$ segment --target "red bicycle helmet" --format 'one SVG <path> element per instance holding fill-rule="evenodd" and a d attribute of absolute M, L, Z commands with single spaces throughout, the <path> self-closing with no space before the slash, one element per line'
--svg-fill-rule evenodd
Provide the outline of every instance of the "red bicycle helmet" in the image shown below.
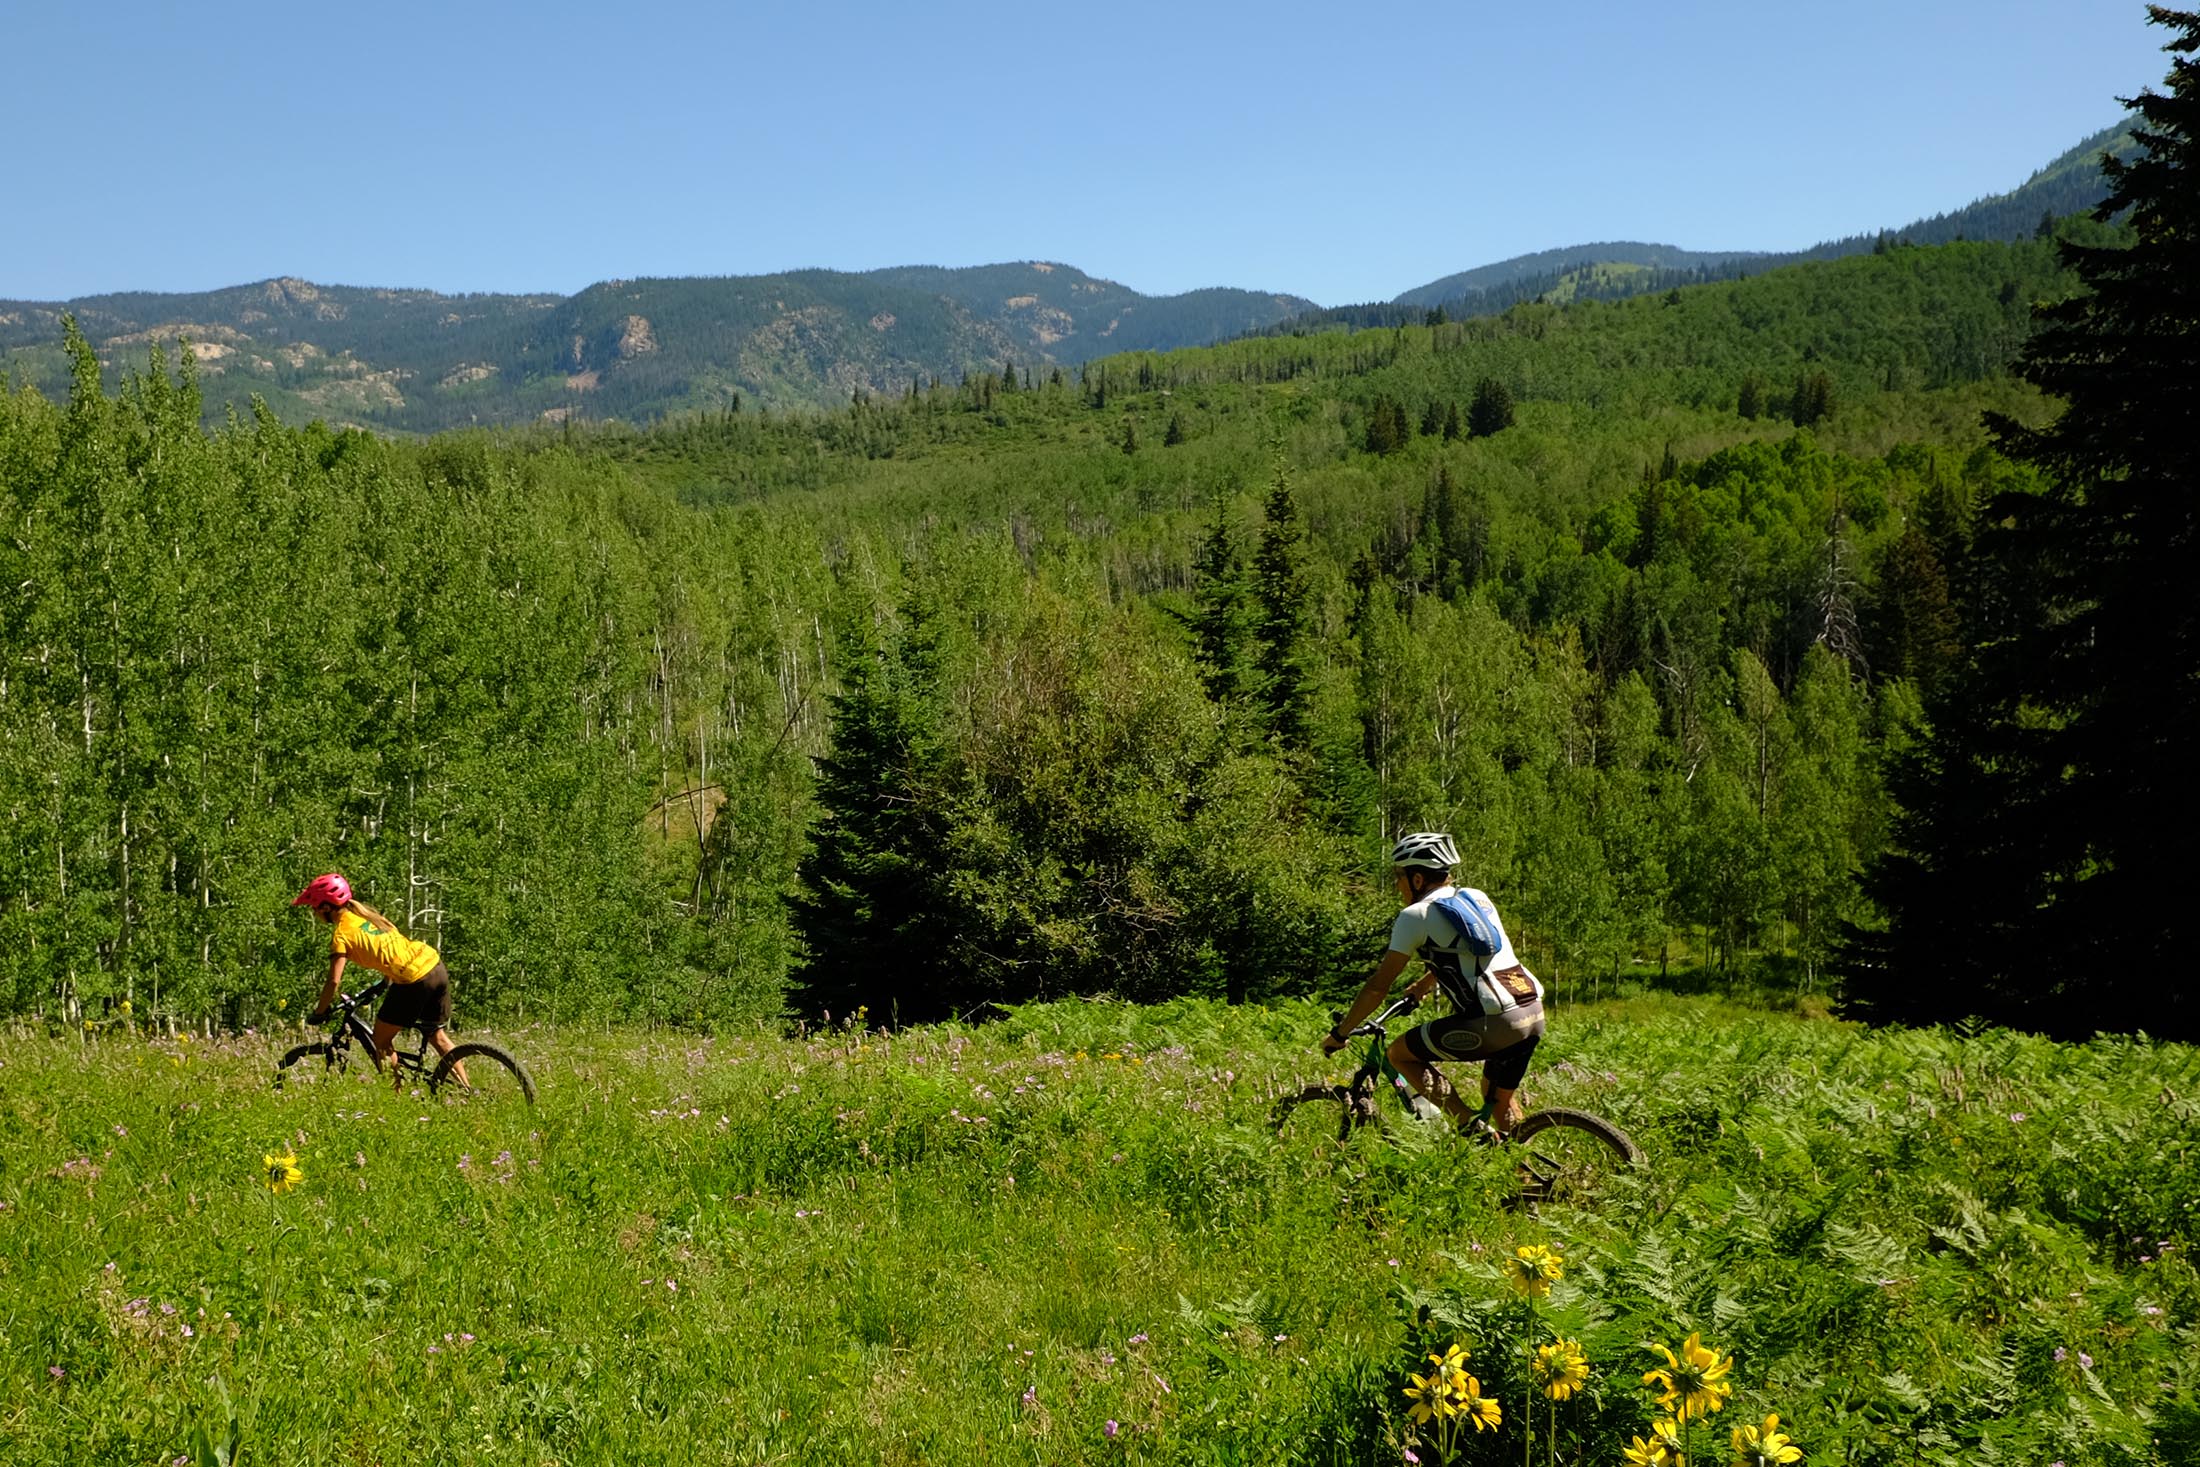
<path fill-rule="evenodd" d="M 313 878 L 290 905 L 295 906 L 344 905 L 350 901 L 352 893 L 348 881 L 340 873 L 329 873 Z"/>

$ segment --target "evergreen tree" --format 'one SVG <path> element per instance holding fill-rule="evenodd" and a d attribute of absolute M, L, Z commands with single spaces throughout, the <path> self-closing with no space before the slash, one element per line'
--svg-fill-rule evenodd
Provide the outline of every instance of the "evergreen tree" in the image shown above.
<path fill-rule="evenodd" d="M 1446 403 L 1442 432 L 1445 441 L 1457 441 L 1464 435 L 1464 427 L 1460 410 L 1456 401 L 1451 401 Z"/>
<path fill-rule="evenodd" d="M 925 613 L 913 602 L 908 626 L 851 656 L 844 686 L 832 699 L 832 745 L 818 765 L 817 812 L 810 853 L 800 865 L 800 887 L 790 901 L 792 924 L 804 947 L 791 995 L 800 1012 L 843 1018 L 864 1007 L 874 1022 L 913 1022 L 949 1016 L 961 994 L 962 968 L 950 961 L 949 906 L 933 878 L 945 869 L 947 766 Z"/>
<path fill-rule="evenodd" d="M 1305 562 L 1305 531 L 1289 481 L 1279 466 L 1266 502 L 1265 520 L 1254 564 L 1254 592 L 1257 604 L 1255 641 L 1260 701 L 1268 728 L 1291 750 L 1304 749 L 1312 708 L 1309 633 L 1310 612 Z"/>
<path fill-rule="evenodd" d="M 1214 523 L 1202 545 L 1196 561 L 1195 612 L 1186 619 L 1193 632 L 1195 661 L 1209 697 L 1228 703 L 1250 692 L 1257 677 L 1249 661 L 1252 611 L 1244 567 L 1229 530 L 1226 502 L 1217 498 Z"/>
<path fill-rule="evenodd" d="M 1913 522 L 1885 545 L 1877 561 L 1873 592 L 1865 618 L 1873 665 L 1878 676 L 1912 680 L 1929 695 L 1960 650 L 1958 619 L 1952 601 L 1948 576 L 1925 531 Z"/>
<path fill-rule="evenodd" d="M 1851 943 L 1851 996 L 1868 1017 L 1917 1021 L 1971 1013 L 2068 1035 L 2128 1026 L 2179 1040 L 2200 1037 L 2200 1004 L 2181 940 L 2200 826 L 2200 618 L 2188 585 L 2200 542 L 2200 270 L 2200 62 L 2200 15 L 2152 8 L 2151 18 L 2174 31 L 2169 91 L 2137 98 L 2139 155 L 2102 160 L 2112 188 L 2097 217 L 2130 213 L 2130 246 L 2059 244 L 2086 291 L 2041 313 L 2042 327 L 2023 349 L 2022 373 L 2068 405 L 2048 428 L 1994 424 L 2004 449 L 2052 476 L 2046 493 L 1994 503 L 1973 549 L 1980 580 L 2002 587 L 2013 623 L 1979 648 L 1930 706 L 1933 734 L 1922 754 L 1897 772 L 1898 852 L 1876 869 L 1873 886 L 1889 917 L 1886 933 Z"/>
<path fill-rule="evenodd" d="M 1126 455 L 1134 455 L 1138 449 L 1138 443 L 1135 419 L 1127 416 L 1124 420 L 1124 432 L 1121 447 L 1122 452 Z"/>
<path fill-rule="evenodd" d="M 1421 436 L 1439 436 L 1443 426 L 1443 405 L 1439 400 L 1431 399 L 1424 412 L 1420 421 L 1419 431 Z"/>
<path fill-rule="evenodd" d="M 1180 412 L 1172 412 L 1164 436 L 1164 447 L 1171 447 L 1181 444 L 1187 439 Z"/>
<path fill-rule="evenodd" d="M 1000 384 L 1002 392 L 1011 393 L 1018 391 L 1018 383 L 1015 366 L 1012 360 L 1004 361 L 1000 377 Z"/>
<path fill-rule="evenodd" d="M 1790 418 L 1797 428 L 1809 428 L 1831 416 L 1834 409 L 1834 394 L 1830 378 L 1823 370 L 1799 375 L 1790 397 Z"/>
<path fill-rule="evenodd" d="M 1744 378 L 1739 391 L 1737 410 L 1739 416 L 1748 420 L 1755 420 L 1761 416 L 1763 411 L 1762 388 L 1758 378 L 1753 374 Z"/>
<path fill-rule="evenodd" d="M 1369 406 L 1365 437 L 1365 449 L 1369 454 L 1388 455 L 1403 447 L 1410 434 L 1401 431 L 1402 408 L 1387 396 L 1377 395 Z"/>
<path fill-rule="evenodd" d="M 1478 382 L 1467 413 L 1469 431 L 1473 437 L 1487 437 L 1510 427 L 1514 421 L 1514 405 L 1510 391 L 1500 380 L 1485 376 Z"/>
<path fill-rule="evenodd" d="M 1440 465 L 1424 502 L 1422 532 L 1430 543 L 1433 585 L 1437 594 L 1447 600 L 1456 600 L 1472 588 L 1478 565 L 1470 569 L 1468 559 L 1471 552 L 1469 527 L 1448 465 Z"/>

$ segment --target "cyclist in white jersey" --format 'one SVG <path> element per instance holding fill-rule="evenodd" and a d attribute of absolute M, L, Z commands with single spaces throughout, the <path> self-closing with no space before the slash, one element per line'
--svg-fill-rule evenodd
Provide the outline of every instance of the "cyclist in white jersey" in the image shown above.
<path fill-rule="evenodd" d="M 1403 909 L 1394 922 L 1388 951 L 1336 1027 L 1322 1042 L 1323 1052 L 1333 1054 L 1348 1042 L 1345 1036 L 1381 1006 L 1394 983 L 1414 958 L 1423 959 L 1429 970 L 1407 990 L 1418 999 L 1441 985 L 1453 1012 L 1406 1032 L 1390 1044 L 1388 1058 L 1407 1081 L 1464 1129 L 1478 1116 L 1433 1066 L 1438 1059 L 1483 1063 L 1483 1096 L 1490 1125 L 1503 1134 L 1522 1117 L 1517 1092 L 1544 1028 L 1541 984 L 1518 960 L 1489 897 L 1478 889 L 1455 886 L 1450 873 L 1460 858 L 1448 834 L 1424 832 L 1402 836 L 1392 850 L 1392 864 Z"/>

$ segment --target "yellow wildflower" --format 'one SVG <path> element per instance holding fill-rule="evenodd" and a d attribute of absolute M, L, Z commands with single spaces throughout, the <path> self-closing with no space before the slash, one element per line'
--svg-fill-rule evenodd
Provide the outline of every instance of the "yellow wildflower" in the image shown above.
<path fill-rule="evenodd" d="M 1683 1421 L 1720 1410 L 1733 1389 L 1728 1379 L 1734 1359 L 1702 1344 L 1699 1332 L 1691 1332 L 1677 1354 L 1663 1345 L 1656 1347 L 1666 1358 L 1668 1366 L 1644 1373 L 1644 1383 L 1659 1387 L 1658 1405 L 1672 1411 L 1677 1419 Z"/>
<path fill-rule="evenodd" d="M 1585 1356 L 1577 1340 L 1562 1339 L 1538 1348 L 1531 1363 L 1531 1373 L 1536 1383 L 1542 1387 L 1552 1401 L 1567 1400 L 1584 1385 L 1588 1376 L 1588 1366 Z"/>
<path fill-rule="evenodd" d="M 1499 1402 L 1494 1398 L 1486 1398 L 1481 1395 L 1478 1379 L 1467 1375 L 1464 1382 L 1464 1388 L 1457 1393 L 1457 1411 L 1468 1418 L 1478 1430 L 1496 1430 L 1501 1424 L 1502 1414 Z"/>
<path fill-rule="evenodd" d="M 1548 1296 L 1552 1284 L 1563 1278 L 1563 1257 L 1556 1249 L 1543 1245 L 1524 1245 L 1516 1249 L 1513 1257 L 1503 1261 L 1503 1270 L 1515 1289 L 1530 1298 Z"/>
<path fill-rule="evenodd" d="M 1431 1419 L 1447 1419 L 1461 1412 L 1463 1404 L 1476 1388 L 1473 1378 L 1466 1374 L 1464 1367 L 1468 1352 L 1464 1344 L 1454 1343 L 1442 1355 L 1432 1354 L 1427 1357 L 1432 1367 L 1426 1376 L 1409 1376 L 1412 1383 L 1403 1392 L 1412 1404 L 1408 1415 L 1418 1424 L 1426 1425 Z"/>
<path fill-rule="evenodd" d="M 1628 1467 L 1672 1467 L 1675 1460 L 1655 1435 L 1648 1441 L 1638 1435 L 1633 1438 L 1631 1444 L 1623 1449 L 1623 1458 Z"/>
<path fill-rule="evenodd" d="M 266 1183 L 272 1192 L 280 1194 L 301 1183 L 305 1177 L 298 1165 L 298 1159 L 294 1153 L 285 1152 L 278 1154 L 263 1154 L 263 1166 Z"/>
<path fill-rule="evenodd" d="M 1802 1452 L 1789 1436 L 1779 1431 L 1779 1418 L 1775 1412 L 1766 1417 L 1761 1427 L 1747 1425 L 1736 1428 L 1731 1435 L 1737 1467 L 1784 1467 L 1801 1459 Z"/>
<path fill-rule="evenodd" d="M 1403 1391 L 1410 1404 L 1408 1413 L 1411 1420 L 1418 1425 L 1426 1425 L 1433 1419 L 1448 1418 L 1453 1412 L 1448 1390 L 1441 1371 L 1433 1371 L 1427 1376 L 1409 1376 L 1411 1383 Z"/>
<path fill-rule="evenodd" d="M 120 1002 L 119 1007 L 121 1013 L 126 1016 L 130 1015 L 133 1011 L 132 1001 L 126 998 Z"/>

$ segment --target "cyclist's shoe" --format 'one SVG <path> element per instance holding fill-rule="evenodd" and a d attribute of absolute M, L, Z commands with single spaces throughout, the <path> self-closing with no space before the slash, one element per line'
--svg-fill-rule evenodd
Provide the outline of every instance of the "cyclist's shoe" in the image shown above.
<path fill-rule="evenodd" d="M 307 1024 L 318 1025 L 327 1022 L 331 1016 L 330 1008 L 322 1007 L 306 1015 L 304 1020 Z"/>

